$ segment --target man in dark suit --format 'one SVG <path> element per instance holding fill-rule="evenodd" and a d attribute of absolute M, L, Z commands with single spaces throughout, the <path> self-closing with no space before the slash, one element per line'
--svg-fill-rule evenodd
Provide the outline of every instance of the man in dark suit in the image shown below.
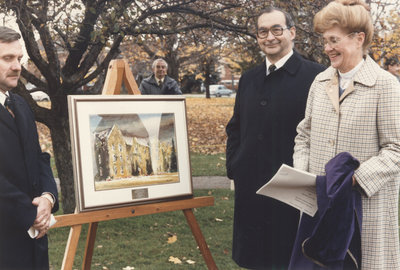
<path fill-rule="evenodd" d="M 167 75 L 168 65 L 164 59 L 159 58 L 154 61 L 152 65 L 153 73 L 150 77 L 143 79 L 139 87 L 141 94 L 154 95 L 181 95 L 182 93 L 178 84 L 175 80 Z"/>
<path fill-rule="evenodd" d="M 10 92 L 11 89 L 17 86 L 21 71 L 22 46 L 19 41 L 20 35 L 12 29 L 5 27 L 0 27 L 0 156 L 0 269 L 49 269 L 47 236 L 46 235 L 50 225 L 51 212 L 58 209 L 57 189 L 50 166 L 50 156 L 46 153 L 42 153 L 39 144 L 37 130 L 33 113 L 27 103 L 19 96 Z M 38 235 L 32 237 L 28 234 L 28 230 L 37 231 Z"/>
<path fill-rule="evenodd" d="M 297 52 L 293 51 L 293 41 L 295 37 L 295 31 L 294 22 L 288 13 L 276 8 L 268 8 L 262 12 L 257 21 L 257 38 L 259 46 L 266 56 L 265 62 L 243 74 L 240 80 L 234 108 L 234 113 L 226 128 L 228 137 L 226 155 L 226 161 L 228 177 L 234 180 L 235 188 L 235 201 L 232 257 L 239 266 L 254 269 L 287 269 L 297 229 L 299 218 L 299 212 L 291 207 L 271 198 L 256 194 L 257 190 L 269 180 L 277 171 L 282 163 L 292 165 L 292 157 L 297 125 L 303 118 L 309 88 L 316 75 L 325 68 L 320 65 L 303 59 Z"/>

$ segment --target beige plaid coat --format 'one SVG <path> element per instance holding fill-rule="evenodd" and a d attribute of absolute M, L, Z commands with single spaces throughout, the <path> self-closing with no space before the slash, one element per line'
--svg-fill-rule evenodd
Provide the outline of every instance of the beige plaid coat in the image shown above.
<path fill-rule="evenodd" d="M 332 158 L 340 152 L 349 152 L 362 163 L 355 173 L 355 178 L 362 191 L 363 214 L 362 235 L 362 269 L 385 270 L 400 269 L 400 259 L 398 225 L 398 206 L 400 162 L 400 85 L 396 78 L 379 67 L 371 58 L 367 57 L 363 65 L 356 74 L 352 85 L 348 87 L 339 99 L 337 70 L 331 67 L 317 76 L 310 89 L 304 120 L 297 127 L 298 134 L 295 140 L 294 167 L 319 175 L 324 174 L 324 166 Z"/>

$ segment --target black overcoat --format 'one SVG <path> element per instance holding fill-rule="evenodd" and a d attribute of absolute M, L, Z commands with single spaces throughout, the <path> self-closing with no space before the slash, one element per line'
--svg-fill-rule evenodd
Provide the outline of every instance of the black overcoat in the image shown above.
<path fill-rule="evenodd" d="M 57 190 L 50 166 L 50 156 L 46 153 L 42 153 L 39 144 L 37 130 L 33 114 L 29 106 L 20 96 L 10 93 L 10 97 L 15 101 L 14 120 L 6 109 L 0 104 L 0 269 L 48 269 L 47 236 L 36 240 L 29 237 L 27 231 L 33 223 L 37 214 L 36 206 L 31 205 L 33 198 L 39 196 L 44 192 L 51 192 L 56 198 L 56 203 L 53 209 L 53 213 L 58 207 Z"/>
<path fill-rule="evenodd" d="M 284 66 L 267 76 L 265 62 L 245 73 L 241 77 L 235 103 L 233 116 L 229 122 L 226 129 L 228 135 L 226 157 L 227 172 L 229 178 L 234 179 L 235 187 L 235 201 L 232 257 L 239 266 L 255 269 L 287 268 L 298 225 L 299 212 L 293 208 L 273 199 L 256 194 L 256 191 L 272 177 L 283 163 L 292 165 L 292 157 L 297 124 L 304 118 L 305 107 L 309 88 L 316 75 L 324 69 L 321 65 L 303 59 L 298 53 L 294 52 Z"/>

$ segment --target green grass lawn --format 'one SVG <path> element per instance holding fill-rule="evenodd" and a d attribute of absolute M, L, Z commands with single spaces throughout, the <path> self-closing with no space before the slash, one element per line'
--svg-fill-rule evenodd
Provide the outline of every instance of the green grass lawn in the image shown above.
<path fill-rule="evenodd" d="M 222 154 L 208 155 L 191 152 L 190 155 L 191 162 L 192 176 L 226 176 L 225 153 Z"/>
<path fill-rule="evenodd" d="M 100 222 L 98 227 L 91 269 L 122 269 L 128 266 L 143 270 L 149 269 L 207 269 L 206 265 L 182 211 L 164 213 Z M 219 269 L 240 269 L 231 259 L 232 226 L 233 214 L 233 191 L 222 189 L 217 190 L 196 190 L 194 195 L 198 197 L 212 195 L 215 199 L 215 206 L 194 209 L 194 213 L 216 263 Z M 51 269 L 60 269 L 69 232 L 69 228 L 57 228 L 49 231 L 49 252 Z M 86 224 L 83 229 L 74 264 L 74 269 L 81 269 L 87 230 Z M 169 261 L 170 256 L 181 259 L 182 264 L 175 264 Z M 178 239 L 173 243 L 168 243 L 168 238 L 175 234 Z"/>
<path fill-rule="evenodd" d="M 134 267 L 135 270 L 201 269 L 207 269 L 204 261 L 182 211 L 171 212 L 100 222 L 98 227 L 91 269 L 111 270 L 118 269 L 130 269 L 126 266 Z M 194 190 L 195 197 L 211 195 L 215 198 L 215 206 L 194 209 L 194 213 L 215 261 L 220 270 L 236 270 L 241 269 L 231 260 L 232 229 L 234 197 L 234 192 L 226 189 L 216 190 Z M 226 176 L 225 159 L 225 154 L 207 155 L 191 153 L 191 164 L 193 176 Z M 69 228 L 57 228 L 49 231 L 49 252 L 51 269 L 58 270 L 61 266 L 69 232 Z M 84 225 L 82 231 L 73 269 L 81 269 L 88 225 Z M 183 263 L 177 264 L 169 262 L 170 256 L 180 259 Z M 177 240 L 173 243 L 168 243 L 168 238 L 176 234 Z"/>
<path fill-rule="evenodd" d="M 99 223 L 92 262 L 92 269 L 122 269 L 128 266 L 143 270 L 149 269 L 207 269 L 206 265 L 182 211 L 164 213 L 107 221 Z M 215 198 L 215 206 L 194 209 L 194 213 L 215 261 L 219 269 L 239 269 L 231 258 L 232 225 L 234 192 L 229 190 L 220 189 L 216 190 L 195 190 L 194 195 L 198 197 L 211 195 Z M 193 176 L 226 176 L 225 161 L 225 154 L 209 155 L 191 153 L 191 166 Z M 49 252 L 51 268 L 55 270 L 60 269 L 70 229 L 66 227 L 49 230 Z M 88 226 L 84 224 L 74 263 L 74 269 L 81 269 Z M 181 259 L 182 263 L 177 265 L 169 261 L 170 256 Z M 177 241 L 169 244 L 167 239 L 173 235 L 177 235 Z"/>

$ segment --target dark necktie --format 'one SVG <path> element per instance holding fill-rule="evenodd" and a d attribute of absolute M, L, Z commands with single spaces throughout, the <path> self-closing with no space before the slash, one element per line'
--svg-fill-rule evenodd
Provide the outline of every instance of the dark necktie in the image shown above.
<path fill-rule="evenodd" d="M 8 95 L 5 100 L 4 105 L 9 112 L 13 118 L 15 118 L 14 111 L 14 104 L 12 100 Z"/>
<path fill-rule="evenodd" d="M 275 71 L 276 70 L 276 66 L 273 64 L 268 67 L 269 74 Z"/>
<path fill-rule="evenodd" d="M 162 88 L 162 80 L 159 80 L 158 83 L 159 87 Z"/>

